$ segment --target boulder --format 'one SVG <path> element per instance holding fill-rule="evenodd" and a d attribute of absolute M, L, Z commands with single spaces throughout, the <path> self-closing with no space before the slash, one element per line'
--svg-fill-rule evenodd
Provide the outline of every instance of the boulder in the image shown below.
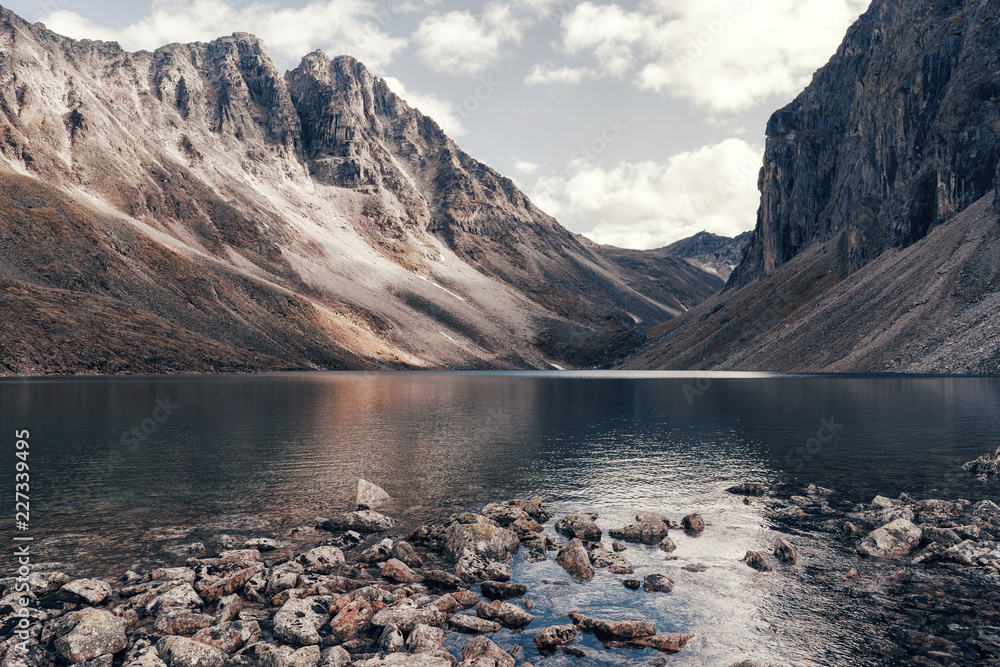
<path fill-rule="evenodd" d="M 379 651 L 386 654 L 397 653 L 403 650 L 405 643 L 403 634 L 397 626 L 393 625 L 386 625 L 382 630 L 377 640 L 376 645 Z"/>
<path fill-rule="evenodd" d="M 155 647 L 149 647 L 126 659 L 124 663 L 123 667 L 167 667 L 157 652 Z"/>
<path fill-rule="evenodd" d="M 665 575 L 659 574 L 653 574 L 645 577 L 643 584 L 643 588 L 645 592 L 650 593 L 656 592 L 669 593 L 674 589 L 674 583 L 670 578 Z"/>
<path fill-rule="evenodd" d="M 407 600 L 400 604 L 377 612 L 372 618 L 371 624 L 378 627 L 395 626 L 405 633 L 409 633 L 419 625 L 426 625 L 434 627 L 443 627 L 446 621 L 445 614 L 436 608 L 430 607 L 419 608 L 409 605 Z"/>
<path fill-rule="evenodd" d="M 182 581 L 193 585 L 197 577 L 196 573 L 193 568 L 185 567 L 173 567 L 171 568 L 160 568 L 154 569 L 150 575 L 153 581 Z"/>
<path fill-rule="evenodd" d="M 395 524 L 394 520 L 372 510 L 359 510 L 338 515 L 323 522 L 322 527 L 327 530 L 334 531 L 353 531 L 366 534 L 382 532 L 390 529 Z"/>
<path fill-rule="evenodd" d="M 766 489 L 765 485 L 759 482 L 748 482 L 746 481 L 726 489 L 726 492 L 734 495 L 738 495 L 754 497 L 760 497 L 766 495 Z"/>
<path fill-rule="evenodd" d="M 393 498 L 384 490 L 378 486 L 360 478 L 357 485 L 356 502 L 357 510 L 374 510 L 393 501 Z"/>
<path fill-rule="evenodd" d="M 191 610 L 171 608 L 161 610 L 154 623 L 154 628 L 162 635 L 171 635 L 192 636 L 200 630 L 214 625 L 216 621 L 214 616 L 192 612 Z"/>
<path fill-rule="evenodd" d="M 109 584 L 101 580 L 95 579 L 79 579 L 70 582 L 62 586 L 61 590 L 73 595 L 80 602 L 92 606 L 98 606 L 106 600 L 112 595 L 112 590 Z"/>
<path fill-rule="evenodd" d="M 384 657 L 377 657 L 352 663 L 354 667 L 454 667 L 455 660 L 425 653 L 414 655 L 399 653 L 395 653 Z"/>
<path fill-rule="evenodd" d="M 1000 506 L 989 500 L 984 500 L 972 506 L 971 513 L 974 517 L 978 518 L 990 523 L 1000 525 Z"/>
<path fill-rule="evenodd" d="M 260 637 L 260 629 L 257 621 L 232 621 L 200 630 L 191 638 L 196 641 L 219 649 L 228 654 L 236 653 L 245 646 L 257 642 Z"/>
<path fill-rule="evenodd" d="M 963 465 L 963 469 L 971 473 L 978 475 L 995 475 L 1000 474 L 1000 448 L 995 453 L 989 454 L 985 454 L 973 461 L 968 462 Z"/>
<path fill-rule="evenodd" d="M 664 537 L 662 541 L 659 543 L 658 548 L 662 551 L 666 553 L 672 553 L 676 551 L 677 547 L 673 540 L 669 537 Z"/>
<path fill-rule="evenodd" d="M 903 556 L 918 546 L 922 537 L 922 530 L 907 519 L 898 519 L 870 533 L 857 545 L 857 552 L 864 556 L 884 558 L 889 558 Z"/>
<path fill-rule="evenodd" d="M 543 524 L 549 520 L 552 516 L 551 511 L 545 507 L 541 498 L 535 497 L 536 498 L 515 500 L 510 503 L 513 506 L 523 510 L 534 520 Z"/>
<path fill-rule="evenodd" d="M 526 594 L 528 589 L 525 585 L 500 582 L 487 581 L 482 583 L 481 588 L 483 596 L 490 600 L 507 600 L 515 598 L 521 598 Z"/>
<path fill-rule="evenodd" d="M 269 574 L 266 585 L 265 590 L 269 594 L 273 595 L 289 589 L 296 588 L 299 577 L 304 573 L 304 567 L 300 564 L 296 562 L 288 562 L 276 566 L 272 568 Z"/>
<path fill-rule="evenodd" d="M 591 565 L 597 568 L 606 569 L 613 574 L 622 575 L 633 574 L 635 569 L 631 562 L 622 556 L 608 551 L 601 546 L 597 545 L 589 551 L 589 557 Z"/>
<path fill-rule="evenodd" d="M 391 559 L 383 565 L 381 572 L 381 576 L 386 579 L 396 582 L 406 584 L 416 582 L 417 576 L 411 568 L 401 561 L 396 559 Z"/>
<path fill-rule="evenodd" d="M 574 538 L 571 542 L 560 550 L 557 557 L 557 562 L 575 579 L 582 582 L 587 582 L 593 580 L 595 573 L 594 569 L 591 564 L 588 552 L 584 547 L 580 539 Z"/>
<path fill-rule="evenodd" d="M 370 603 L 363 599 L 357 599 L 342 608 L 336 616 L 328 623 L 331 636 L 340 641 L 345 642 L 356 638 L 372 626 L 372 620 L 376 612 Z"/>
<path fill-rule="evenodd" d="M 597 542 L 601 541 L 603 534 L 602 530 L 596 523 L 597 514 L 574 513 L 566 516 L 558 521 L 555 525 L 555 530 L 560 534 L 571 539 L 577 539 Z"/>
<path fill-rule="evenodd" d="M 384 562 L 388 560 L 393 547 L 393 539 L 386 538 L 363 551 L 358 558 L 359 562 L 371 564 Z"/>
<path fill-rule="evenodd" d="M 224 667 L 228 657 L 224 652 L 214 647 L 184 637 L 168 636 L 160 639 L 156 645 L 157 652 L 168 667 Z"/>
<path fill-rule="evenodd" d="M 470 551 L 476 556 L 480 556 L 490 560 L 504 560 L 509 558 L 517 552 L 520 546 L 520 538 L 512 531 L 490 523 L 453 523 L 446 529 L 444 546 L 446 552 L 453 558 L 459 559 L 466 550 Z"/>
<path fill-rule="evenodd" d="M 495 601 L 491 603 L 480 602 L 476 607 L 477 615 L 481 618 L 498 622 L 507 627 L 517 629 L 524 628 L 535 620 L 533 616 L 522 609 L 508 602 L 502 601 Z"/>
<path fill-rule="evenodd" d="M 270 538 L 253 538 L 245 541 L 242 547 L 246 549 L 256 550 L 260 552 L 267 552 L 289 547 L 289 542 L 280 541 Z"/>
<path fill-rule="evenodd" d="M 297 560 L 303 567 L 306 571 L 321 574 L 331 574 L 339 570 L 345 563 L 345 558 L 343 553 L 339 548 L 331 546 L 321 546 L 312 549 L 298 556 Z"/>
<path fill-rule="evenodd" d="M 534 637 L 534 642 L 540 653 L 545 654 L 553 652 L 558 648 L 570 644 L 576 639 L 579 634 L 579 628 L 575 625 L 571 625 L 555 626 L 547 628 Z"/>
<path fill-rule="evenodd" d="M 647 621 L 636 620 L 622 621 L 612 621 L 589 618 L 576 611 L 569 614 L 570 619 L 581 631 L 595 634 L 600 639 L 625 641 L 653 637 L 656 633 L 654 625 Z"/>
<path fill-rule="evenodd" d="M 336 646 L 322 651 L 319 659 L 318 667 L 348 667 L 353 661 L 352 656 L 341 646 Z"/>
<path fill-rule="evenodd" d="M 457 661 L 444 647 L 445 633 L 443 629 L 419 624 L 408 636 L 406 642 L 406 649 L 413 655 L 427 655 L 444 659 L 456 665 Z"/>
<path fill-rule="evenodd" d="M 682 519 L 682 525 L 686 532 L 697 535 L 705 531 L 705 522 L 700 514 L 689 514 Z"/>
<path fill-rule="evenodd" d="M 54 648 L 60 657 L 71 663 L 79 662 L 107 654 L 116 654 L 128 647 L 128 640 L 125 633 L 125 625 L 123 621 L 109 612 L 101 609 L 89 608 L 69 613 L 55 621 L 52 630 L 54 638 Z"/>
<path fill-rule="evenodd" d="M 779 538 L 776 542 L 774 550 L 774 554 L 778 561 L 786 565 L 794 565 L 797 561 L 797 555 L 792 545 L 785 538 Z"/>
<path fill-rule="evenodd" d="M 656 515 L 644 514 L 638 523 L 619 529 L 610 530 L 609 534 L 612 538 L 626 542 L 653 545 L 657 544 L 669 534 L 669 525 L 663 518 Z"/>
<path fill-rule="evenodd" d="M 392 546 L 389 556 L 398 560 L 410 567 L 421 567 L 423 564 L 423 560 L 412 545 L 405 541 L 397 541 Z"/>
<path fill-rule="evenodd" d="M 956 563 L 967 566 L 984 566 L 1000 569 L 1000 542 L 978 542 L 969 540 L 948 548 L 938 556 L 938 559 Z"/>
<path fill-rule="evenodd" d="M 448 619 L 448 624 L 451 629 L 455 631 L 471 634 L 484 634 L 498 632 L 502 627 L 500 623 L 479 617 L 462 614 L 455 614 Z"/>
<path fill-rule="evenodd" d="M 199 581 L 198 594 L 207 604 L 233 594 L 241 590 L 257 575 L 263 571 L 263 564 L 256 564 L 235 572 L 212 582 L 208 582 L 203 585 Z"/>
<path fill-rule="evenodd" d="M 190 584 L 185 583 L 169 588 L 157 596 L 146 605 L 146 612 L 152 615 L 156 615 L 165 608 L 192 609 L 204 607 L 204 603 L 202 599 Z"/>
<path fill-rule="evenodd" d="M 301 599 L 290 599 L 282 606 L 273 619 L 273 631 L 275 636 L 283 642 L 303 646 L 318 645 L 321 641 L 319 630 L 330 616 L 329 600 L 319 596 L 314 596 Z"/>
<path fill-rule="evenodd" d="M 309 646 L 297 649 L 287 646 L 273 646 L 261 643 L 257 645 L 257 655 L 259 667 L 317 667 L 320 659 L 320 650 L 318 646 Z"/>
<path fill-rule="evenodd" d="M 463 649 L 461 654 L 463 661 L 460 667 L 515 667 L 516 662 L 513 657 L 487 638 L 483 637 L 476 637 L 468 641 Z"/>
<path fill-rule="evenodd" d="M 939 528 L 935 526 L 923 523 L 920 527 L 922 534 L 921 543 L 925 545 L 935 543 L 941 544 L 946 548 L 954 546 L 962 543 L 963 539 L 955 530 L 944 528 Z"/>
<path fill-rule="evenodd" d="M 675 653 L 680 651 L 696 635 L 688 634 L 670 633 L 672 634 L 661 634 L 632 641 L 631 645 L 635 647 L 642 647 L 651 648 L 664 653 Z"/>
<path fill-rule="evenodd" d="M 758 552 L 748 551 L 742 560 L 746 564 L 753 569 L 762 572 L 772 572 L 773 570 L 771 565 L 766 556 Z"/>
<path fill-rule="evenodd" d="M 465 582 L 456 575 L 440 570 L 427 570 L 422 573 L 425 584 L 431 586 L 441 589 L 450 590 L 460 590 L 468 588 Z"/>

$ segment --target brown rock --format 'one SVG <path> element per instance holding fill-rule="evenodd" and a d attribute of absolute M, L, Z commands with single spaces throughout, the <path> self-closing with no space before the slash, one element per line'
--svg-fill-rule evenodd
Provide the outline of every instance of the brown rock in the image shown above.
<path fill-rule="evenodd" d="M 527 592 L 527 586 L 518 584 L 513 584 L 501 582 L 494 582 L 486 581 L 481 586 L 483 596 L 490 600 L 505 600 L 523 597 Z"/>
<path fill-rule="evenodd" d="M 555 530 L 560 534 L 568 538 L 599 542 L 604 534 L 595 521 L 598 515 L 594 514 L 575 513 L 566 516 L 558 521 L 555 525 Z"/>
<path fill-rule="evenodd" d="M 233 621 L 200 630 L 191 638 L 196 641 L 219 649 L 228 654 L 235 653 L 247 645 L 254 643 L 260 639 L 260 629 L 257 621 Z"/>
<path fill-rule="evenodd" d="M 776 543 L 774 553 L 775 557 L 782 563 L 787 565 L 791 565 L 797 563 L 797 556 L 795 550 L 789 542 L 783 538 L 779 538 Z"/>
<path fill-rule="evenodd" d="M 345 606 L 330 622 L 328 626 L 331 636 L 343 642 L 354 639 L 367 630 L 372 626 L 371 622 L 376 613 L 372 605 L 362 599 L 358 599 Z"/>
<path fill-rule="evenodd" d="M 451 629 L 460 632 L 471 634 L 483 634 L 497 632 L 502 628 L 501 624 L 497 622 L 473 616 L 462 614 L 455 614 L 449 618 L 448 624 Z"/>
<path fill-rule="evenodd" d="M 418 579 L 413 570 L 400 560 L 395 559 L 391 559 L 382 566 L 381 574 L 384 578 L 404 584 L 412 583 Z"/>
<path fill-rule="evenodd" d="M 569 616 L 571 621 L 583 631 L 595 634 L 600 639 L 627 641 L 656 636 L 656 631 L 652 623 L 640 620 L 620 621 L 611 621 L 589 618 L 577 612 L 571 612 Z"/>
<path fill-rule="evenodd" d="M 534 621 L 534 617 L 520 608 L 508 602 L 500 601 L 495 601 L 491 603 L 480 602 L 476 607 L 477 615 L 481 618 L 496 621 L 507 627 L 517 629 L 525 627 Z"/>
<path fill-rule="evenodd" d="M 513 657 L 487 638 L 483 637 L 477 637 L 469 640 L 462 651 L 463 666 L 470 667 L 515 667 L 516 662 Z"/>
<path fill-rule="evenodd" d="M 756 497 L 760 497 L 766 495 L 766 487 L 761 482 L 743 482 L 739 484 L 726 489 L 727 493 L 738 495 Z"/>
<path fill-rule="evenodd" d="M 593 580 L 595 574 L 594 569 L 591 564 L 589 556 L 580 539 L 573 539 L 570 543 L 561 549 L 557 557 L 557 562 L 575 579 L 582 582 L 587 582 Z"/>
<path fill-rule="evenodd" d="M 216 621 L 213 616 L 193 612 L 189 610 L 166 608 L 160 612 L 154 623 L 154 628 L 163 635 L 171 635 L 190 636 L 202 629 L 214 625 Z"/>
<path fill-rule="evenodd" d="M 539 651 L 543 654 L 550 653 L 559 647 L 567 645 L 573 642 L 579 634 L 579 628 L 575 625 L 566 625 L 562 626 L 555 626 L 547 628 L 534 637 L 534 642 Z"/>
<path fill-rule="evenodd" d="M 682 525 L 686 532 L 693 534 L 701 534 L 705 529 L 705 523 L 700 514 L 689 514 L 682 519 Z"/>
<path fill-rule="evenodd" d="M 755 570 L 762 572 L 772 572 L 772 568 L 766 556 L 757 552 L 752 551 L 748 551 L 742 561 Z"/>

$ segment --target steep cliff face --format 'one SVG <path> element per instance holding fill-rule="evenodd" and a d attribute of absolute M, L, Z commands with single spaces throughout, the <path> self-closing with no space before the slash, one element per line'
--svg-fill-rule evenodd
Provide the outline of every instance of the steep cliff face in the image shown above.
<path fill-rule="evenodd" d="M 729 288 L 741 287 L 770 274 L 797 255 L 819 243 L 835 240 L 839 275 L 848 276 L 891 248 L 904 248 L 925 237 L 933 229 L 993 190 L 997 182 L 1000 136 L 1000 14 L 995 3 L 979 1 L 877 0 L 850 30 L 837 53 L 796 100 L 772 116 L 767 128 L 767 145 L 760 183 L 762 196 L 757 226 L 745 260 L 730 277 Z"/>
<path fill-rule="evenodd" d="M 65 39 L 0 8 L 0 219 L 0 274 L 6 294 L 24 295 L 11 326 L 35 333 L 1 341 L 3 373 L 134 372 L 227 369 L 346 368 L 512 368 L 607 364 L 642 342 L 643 332 L 684 311 L 678 299 L 664 303 L 624 268 L 606 260 L 532 205 L 509 181 L 462 152 L 431 119 L 411 108 L 353 58 L 310 54 L 295 71 L 282 76 L 258 39 L 241 33 L 205 44 L 171 45 L 152 52 L 127 53 L 115 44 Z M 71 302 L 96 304 L 100 317 L 65 326 Z M 85 369 L 81 365 L 98 323 L 103 351 Z M 708 297 L 701 284 L 688 291 Z M 141 337 L 132 322 L 145 322 Z"/>
<path fill-rule="evenodd" d="M 1000 373 L 1000 201 L 997 194 L 1000 129 L 1000 6 L 978 0 L 877 0 L 847 35 L 842 47 L 801 96 L 770 118 L 765 162 L 760 178 L 762 196 L 758 224 L 743 261 L 731 277 L 726 290 L 662 327 L 657 340 L 623 366 L 633 368 L 788 371 Z"/>

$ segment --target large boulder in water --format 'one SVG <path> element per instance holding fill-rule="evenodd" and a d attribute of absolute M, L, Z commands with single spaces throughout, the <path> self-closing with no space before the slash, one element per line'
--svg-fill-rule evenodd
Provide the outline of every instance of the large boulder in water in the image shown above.
<path fill-rule="evenodd" d="M 394 500 L 384 489 L 361 478 L 358 483 L 356 497 L 357 510 L 374 510 Z"/>
<path fill-rule="evenodd" d="M 515 554 L 520 546 L 520 539 L 514 531 L 502 528 L 484 517 L 477 515 L 462 515 L 461 519 L 448 526 L 445 533 L 445 550 L 452 558 L 459 559 L 467 549 L 474 555 L 494 560 L 504 560 Z"/>
<path fill-rule="evenodd" d="M 603 534 L 601 529 L 596 523 L 597 514 L 575 513 L 566 516 L 558 521 L 555 525 L 556 531 L 560 534 L 571 539 L 575 538 L 586 541 L 595 542 L 601 541 Z"/>
<path fill-rule="evenodd" d="M 884 558 L 900 557 L 907 554 L 919 545 L 922 537 L 922 529 L 906 519 L 898 519 L 873 531 L 862 540 L 857 547 L 858 553 L 865 556 Z"/>

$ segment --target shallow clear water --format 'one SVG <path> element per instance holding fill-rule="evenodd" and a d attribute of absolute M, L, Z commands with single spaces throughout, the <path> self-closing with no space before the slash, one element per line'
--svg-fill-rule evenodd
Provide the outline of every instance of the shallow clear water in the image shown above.
<path fill-rule="evenodd" d="M 654 598 L 627 592 L 615 577 L 602 575 L 591 586 L 534 585 L 531 594 L 542 625 L 577 607 L 601 607 L 607 616 L 655 616 L 660 631 L 690 631 L 699 635 L 671 665 L 725 665 L 747 656 L 793 664 L 839 664 L 862 649 L 866 638 L 852 637 L 851 593 L 821 582 L 843 563 L 843 555 L 811 534 L 798 537 L 811 565 L 766 577 L 738 562 L 747 549 L 770 550 L 774 531 L 760 502 L 748 507 L 722 490 L 745 478 L 794 489 L 813 483 L 834 489 L 841 502 L 868 502 L 875 494 L 997 499 L 997 492 L 959 470 L 960 463 L 997 448 L 1000 419 L 1000 378 L 826 377 L 578 373 L 304 374 L 278 376 L 12 380 L 0 382 L 0 409 L 12 473 L 15 429 L 31 430 L 32 526 L 40 559 L 72 562 L 99 574 L 120 573 L 125 567 L 171 558 L 162 548 L 215 533 L 284 535 L 290 528 L 349 508 L 352 487 L 359 476 L 379 483 L 398 499 L 391 509 L 407 526 L 491 501 L 539 493 L 563 511 L 596 510 L 605 529 L 627 523 L 636 510 L 661 511 L 676 518 L 697 510 L 712 525 L 701 539 L 678 535 L 677 561 L 638 547 L 625 554 L 644 572 L 665 572 L 678 582 L 673 594 Z M 551 562 L 516 567 L 523 581 L 565 580 L 565 574 Z M 182 528 L 191 535 L 173 541 L 153 539 L 161 528 Z M 702 574 L 680 568 L 693 562 L 711 566 Z M 591 664 L 601 664 L 603 653 L 593 644 Z M 637 665 L 652 656 L 635 653 Z M 158 402 L 177 408 L 157 412 Z M 144 440 L 127 434 L 136 427 Z"/>

